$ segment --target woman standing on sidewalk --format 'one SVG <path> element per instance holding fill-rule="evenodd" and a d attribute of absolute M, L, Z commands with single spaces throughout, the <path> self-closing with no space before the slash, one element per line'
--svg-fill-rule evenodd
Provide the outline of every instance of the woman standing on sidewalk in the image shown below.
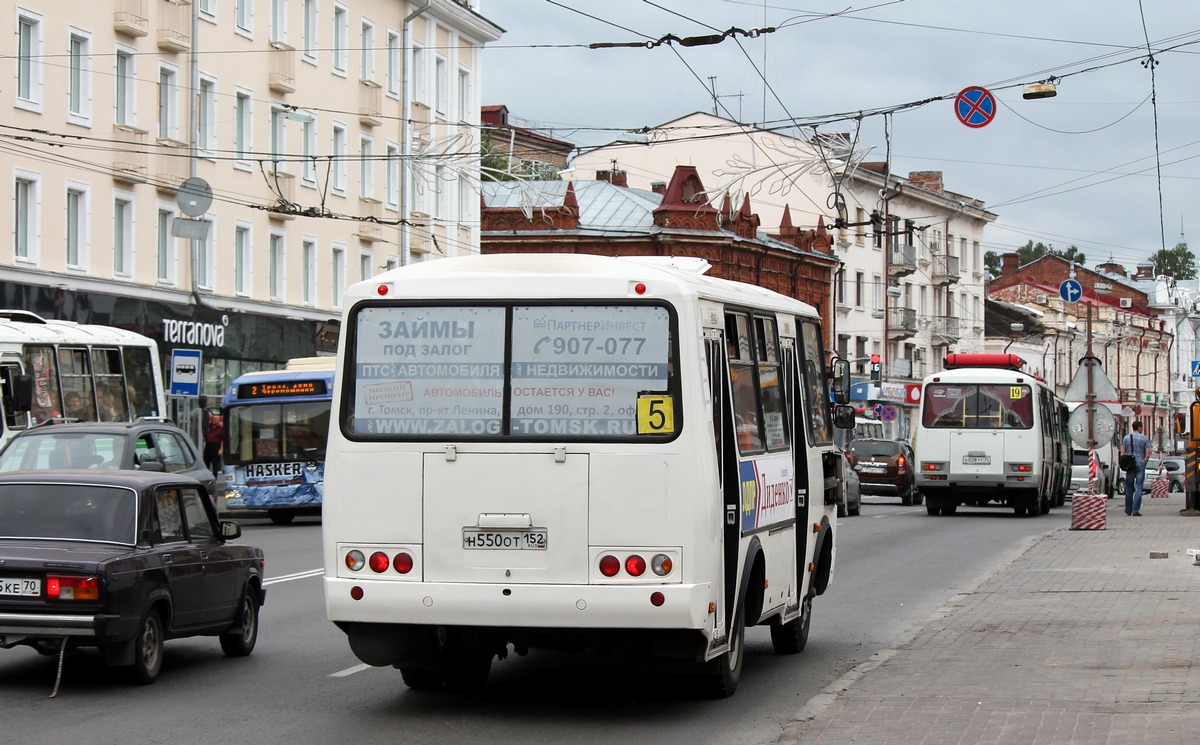
<path fill-rule="evenodd" d="M 1136 461 L 1136 467 L 1126 473 L 1125 484 L 1125 515 L 1141 516 L 1140 510 L 1150 441 L 1142 432 L 1142 422 L 1134 421 L 1132 425 L 1132 432 L 1126 435 L 1122 443 L 1122 452 L 1129 455 L 1133 455 Z"/>

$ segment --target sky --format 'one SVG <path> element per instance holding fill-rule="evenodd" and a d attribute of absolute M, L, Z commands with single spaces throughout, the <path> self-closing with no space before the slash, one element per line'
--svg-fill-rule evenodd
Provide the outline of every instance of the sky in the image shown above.
<path fill-rule="evenodd" d="M 506 32 L 483 52 L 481 103 L 507 105 L 511 122 L 584 146 L 611 142 L 620 130 L 657 125 L 695 111 L 713 112 L 715 85 L 719 115 L 749 123 L 819 123 L 819 132 L 847 132 L 853 125 L 831 121 L 836 115 L 864 113 L 859 140 L 868 161 L 891 161 L 891 173 L 941 170 L 946 189 L 979 200 L 999 217 L 985 232 L 985 250 L 1004 253 L 1034 240 L 1061 250 L 1076 245 L 1091 267 L 1109 259 L 1130 267 L 1187 238 L 1200 247 L 1200 5 L 1190 0 L 665 0 L 479 0 L 479 11 Z M 987 88 L 999 103 L 993 120 L 984 127 L 968 128 L 956 118 L 954 96 L 973 85 Z M 658 40 L 670 33 L 679 38 L 774 27 L 752 39 L 736 34 L 715 45 L 588 49 L 581 44 Z M 1026 101 L 1023 87 L 1056 77 L 1057 96 Z"/>

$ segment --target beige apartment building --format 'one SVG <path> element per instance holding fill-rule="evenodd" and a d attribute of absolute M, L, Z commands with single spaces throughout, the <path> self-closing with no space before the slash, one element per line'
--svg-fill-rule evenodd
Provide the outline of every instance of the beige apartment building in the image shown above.
<path fill-rule="evenodd" d="M 467 0 L 146 0 L 79 2 L 20 0 L 3 4 L 12 33 L 0 97 L 3 173 L 0 190 L 10 203 L 11 237 L 0 249 L 0 305 L 52 317 L 131 328 L 158 340 L 164 359 L 177 347 L 202 350 L 204 392 L 215 397 L 241 372 L 334 350 L 345 287 L 399 263 L 479 251 L 478 149 L 481 47 L 503 33 Z M 212 190 L 189 189 L 178 199 L 181 184 L 196 176 Z"/>

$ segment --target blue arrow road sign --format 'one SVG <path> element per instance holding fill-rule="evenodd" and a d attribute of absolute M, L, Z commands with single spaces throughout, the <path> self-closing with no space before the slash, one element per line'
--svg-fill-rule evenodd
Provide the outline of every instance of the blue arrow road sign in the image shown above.
<path fill-rule="evenodd" d="M 1059 293 L 1062 299 L 1066 302 L 1075 303 L 1082 297 L 1082 286 L 1077 280 L 1071 279 L 1067 279 L 1060 284 Z"/>

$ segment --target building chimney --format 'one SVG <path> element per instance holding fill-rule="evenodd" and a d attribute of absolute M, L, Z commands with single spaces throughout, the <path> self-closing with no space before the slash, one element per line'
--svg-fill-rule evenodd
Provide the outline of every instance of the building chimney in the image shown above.
<path fill-rule="evenodd" d="M 1098 272 L 1105 274 L 1114 274 L 1124 277 L 1128 276 L 1126 271 L 1123 265 L 1113 262 L 1101 263 L 1096 268 Z"/>
<path fill-rule="evenodd" d="M 660 181 L 651 182 L 651 189 L 653 193 L 661 195 L 665 195 L 667 186 L 666 182 Z"/>
<path fill-rule="evenodd" d="M 1019 267 L 1019 257 L 1014 251 L 1013 253 L 1006 253 L 1001 255 L 1001 274 L 1011 276 L 1014 274 Z"/>
<path fill-rule="evenodd" d="M 944 192 L 943 183 L 943 175 L 941 171 L 914 171 L 909 173 L 908 180 L 912 185 L 934 191 L 940 193 Z"/>
<path fill-rule="evenodd" d="M 627 173 L 622 170 L 598 170 L 596 173 L 596 180 L 607 181 L 615 186 L 623 187 L 627 187 Z"/>
<path fill-rule="evenodd" d="M 1136 268 L 1136 273 L 1133 278 L 1136 279 L 1154 279 L 1154 267 L 1152 263 L 1139 263 Z"/>

